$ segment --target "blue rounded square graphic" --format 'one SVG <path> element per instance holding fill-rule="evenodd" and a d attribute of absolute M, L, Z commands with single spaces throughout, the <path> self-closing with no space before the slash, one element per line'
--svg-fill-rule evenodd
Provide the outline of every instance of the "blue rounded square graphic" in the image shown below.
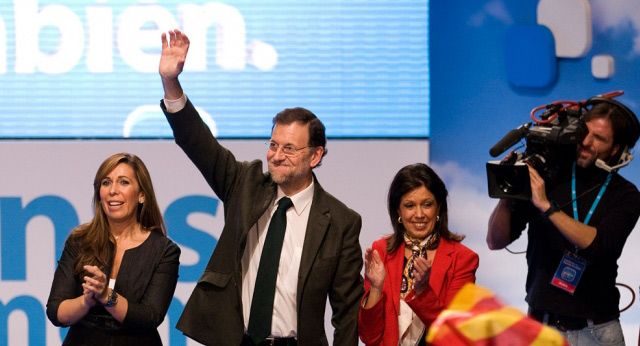
<path fill-rule="evenodd" d="M 505 45 L 505 60 L 507 75 L 509 82 L 515 86 L 522 87 L 542 88 L 551 86 L 555 80 L 557 71 L 556 64 L 555 47 L 555 43 L 552 32 L 545 26 L 541 25 L 513 25 L 507 30 L 504 43 Z"/>

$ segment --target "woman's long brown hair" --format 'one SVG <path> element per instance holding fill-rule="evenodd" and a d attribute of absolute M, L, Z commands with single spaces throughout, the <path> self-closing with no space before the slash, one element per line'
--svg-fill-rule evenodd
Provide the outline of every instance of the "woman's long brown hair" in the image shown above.
<path fill-rule="evenodd" d="M 119 153 L 109 157 L 101 164 L 95 176 L 93 184 L 94 192 L 93 200 L 94 216 L 90 222 L 79 226 L 73 230 L 70 236 L 72 240 L 76 242 L 79 252 L 76 258 L 75 269 L 75 274 L 80 276 L 84 272 L 83 265 L 96 265 L 103 271 L 111 265 L 114 253 L 115 239 L 111 233 L 106 215 L 101 205 L 100 196 L 101 181 L 119 164 L 124 163 L 130 166 L 133 170 L 140 189 L 144 196 L 144 203 L 138 204 L 137 219 L 142 228 L 152 231 L 157 231 L 166 237 L 166 228 L 155 195 L 150 175 L 143 161 L 135 155 L 126 153 Z"/>

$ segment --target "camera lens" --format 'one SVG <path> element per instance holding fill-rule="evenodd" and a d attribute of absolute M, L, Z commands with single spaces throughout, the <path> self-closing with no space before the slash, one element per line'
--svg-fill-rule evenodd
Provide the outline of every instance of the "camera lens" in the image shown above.
<path fill-rule="evenodd" d="M 509 195 L 518 195 L 527 192 L 529 188 L 528 169 L 524 166 L 502 166 L 500 170 L 497 173 L 496 177 L 498 187 L 505 193 Z"/>
<path fill-rule="evenodd" d="M 492 162 L 488 162 L 486 166 L 487 172 L 489 196 L 493 198 L 507 198 L 523 200 L 528 200 L 530 197 L 530 184 L 528 166 L 519 160 L 515 162 L 503 162 L 496 161 Z"/>

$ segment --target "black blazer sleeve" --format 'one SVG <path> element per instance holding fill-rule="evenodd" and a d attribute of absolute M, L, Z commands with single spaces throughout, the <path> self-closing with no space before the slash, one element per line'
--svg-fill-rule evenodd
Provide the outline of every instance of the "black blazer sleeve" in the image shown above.
<path fill-rule="evenodd" d="M 209 185 L 222 202 L 227 202 L 232 194 L 232 189 L 239 175 L 238 171 L 242 169 L 242 165 L 236 161 L 235 157 L 230 151 L 219 144 L 208 127 L 202 120 L 191 102 L 187 100 L 185 107 L 181 111 L 174 113 L 168 113 L 162 101 L 161 106 L 174 133 L 175 141 L 200 171 Z"/>
<path fill-rule="evenodd" d="M 56 326 L 64 326 L 57 320 L 57 315 L 60 304 L 65 300 L 78 297 L 83 292 L 78 292 L 78 283 L 77 278 L 74 273 L 75 259 L 78 254 L 78 250 L 74 241 L 69 237 L 65 243 L 64 249 L 55 272 L 46 308 L 46 314 L 50 321 Z"/>
<path fill-rule="evenodd" d="M 179 265 L 180 249 L 176 244 L 165 238 L 159 238 L 158 242 L 165 245 L 161 247 L 154 246 L 154 250 L 162 253 L 161 258 L 154 270 L 143 294 L 140 300 L 136 301 L 129 300 L 127 313 L 122 323 L 122 328 L 126 330 L 149 330 L 157 328 L 163 321 L 172 299 L 177 284 Z M 127 263 L 131 265 L 136 263 Z"/>

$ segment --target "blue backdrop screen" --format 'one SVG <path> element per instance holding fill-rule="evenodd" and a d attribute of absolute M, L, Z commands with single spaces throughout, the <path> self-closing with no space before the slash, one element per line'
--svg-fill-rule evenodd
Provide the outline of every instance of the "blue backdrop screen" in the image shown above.
<path fill-rule="evenodd" d="M 266 137 L 270 135 L 271 117 L 284 108 L 300 106 L 310 109 L 324 121 L 330 137 L 429 137 L 428 1 L 366 0 L 296 0 L 243 0 L 222 2 L 162 0 L 13 0 L 0 3 L 0 104 L 0 138 L 45 137 L 49 138 L 84 137 L 101 138 L 142 137 L 171 137 L 171 132 L 158 106 L 164 92 L 157 71 L 161 47 L 160 34 L 178 27 L 190 37 L 191 47 L 181 81 L 187 95 L 199 109 L 214 133 L 221 137 Z"/>

